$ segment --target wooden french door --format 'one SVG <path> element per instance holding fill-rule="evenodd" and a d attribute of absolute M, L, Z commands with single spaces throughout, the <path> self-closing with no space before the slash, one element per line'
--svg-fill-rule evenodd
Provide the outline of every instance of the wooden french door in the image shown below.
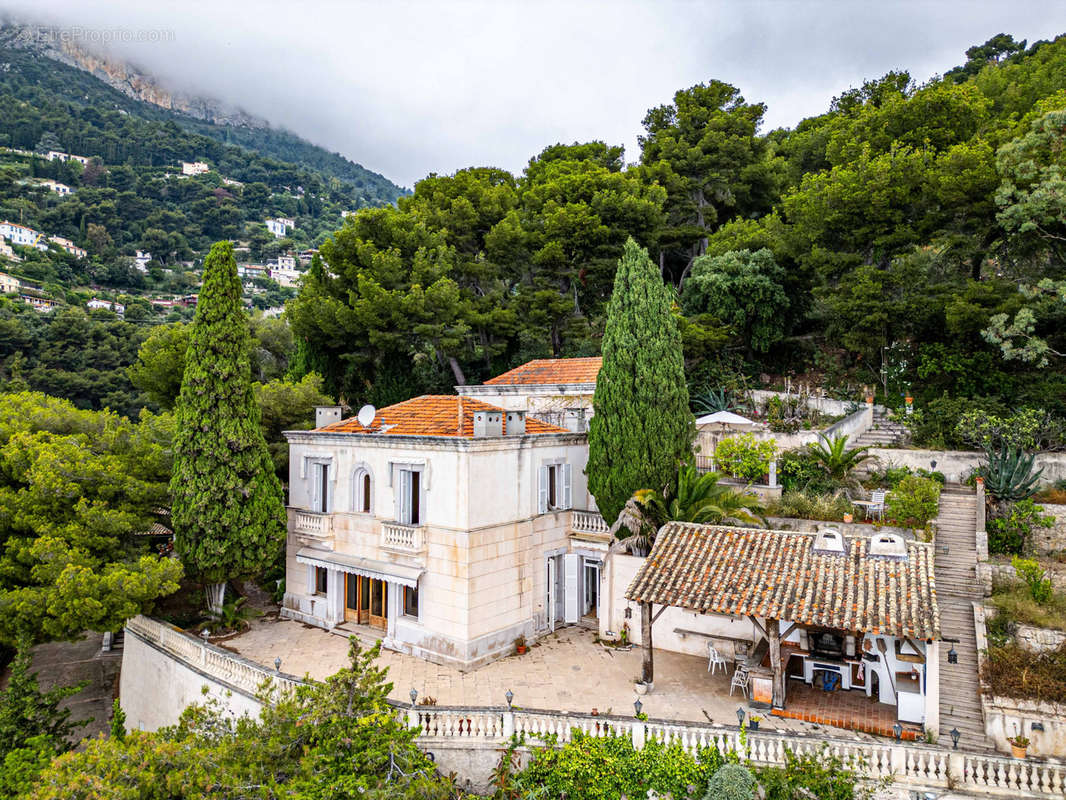
<path fill-rule="evenodd" d="M 367 625 L 383 630 L 387 630 L 388 610 L 388 584 L 384 581 L 346 573 L 345 610 L 345 620 Z"/>

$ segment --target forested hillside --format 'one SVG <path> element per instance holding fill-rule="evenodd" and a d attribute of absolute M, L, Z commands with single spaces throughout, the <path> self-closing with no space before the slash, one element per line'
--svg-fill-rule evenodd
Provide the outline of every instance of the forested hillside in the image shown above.
<path fill-rule="evenodd" d="M 1029 45 L 1000 36 L 969 51 L 961 67 L 923 82 L 896 71 L 841 92 L 824 113 L 787 130 L 762 131 L 765 106 L 714 79 L 682 91 L 645 115 L 638 163 L 625 167 L 620 149 L 600 142 L 552 146 L 535 156 L 520 175 L 482 167 L 424 179 L 393 208 L 366 210 L 328 242 L 289 313 L 300 347 L 299 364 L 325 374 L 328 388 L 351 399 L 383 402 L 486 377 L 531 357 L 596 354 L 615 265 L 628 234 L 648 248 L 678 292 L 677 311 L 683 320 L 688 378 L 693 392 L 804 376 L 854 398 L 865 384 L 893 406 L 909 391 L 921 404 L 982 402 L 995 407 L 1028 405 L 1066 412 L 1066 326 L 1061 245 L 1066 219 L 1061 183 L 1066 122 L 1066 38 Z"/>

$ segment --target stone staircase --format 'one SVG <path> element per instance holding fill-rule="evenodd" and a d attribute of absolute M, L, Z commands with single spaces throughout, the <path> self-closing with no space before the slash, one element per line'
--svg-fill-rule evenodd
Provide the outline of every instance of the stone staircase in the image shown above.
<path fill-rule="evenodd" d="M 890 419 L 884 411 L 874 410 L 873 425 L 848 445 L 855 447 L 863 447 L 867 446 L 876 448 L 897 446 L 904 441 L 907 433 L 905 427 Z"/>
<path fill-rule="evenodd" d="M 947 485 L 941 495 L 935 548 L 935 578 L 942 636 L 956 642 L 942 641 L 940 647 L 940 743 L 950 743 L 950 731 L 956 727 L 960 733 L 960 749 L 992 752 L 993 748 L 984 731 L 984 722 L 980 703 L 977 654 L 972 603 L 982 598 L 983 592 L 976 575 L 976 497 L 972 490 L 958 485 Z M 948 654 L 953 646 L 958 655 L 958 664 L 948 663 Z"/>

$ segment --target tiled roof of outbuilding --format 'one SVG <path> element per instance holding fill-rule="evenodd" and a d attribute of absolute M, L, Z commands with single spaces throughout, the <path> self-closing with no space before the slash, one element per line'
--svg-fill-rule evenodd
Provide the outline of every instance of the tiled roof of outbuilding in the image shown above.
<path fill-rule="evenodd" d="M 354 416 L 317 429 L 316 432 L 381 434 L 421 436 L 473 437 L 473 412 L 479 410 L 492 410 L 504 413 L 503 409 L 472 398 L 449 395 L 423 395 L 378 410 L 371 425 L 364 428 Z M 566 429 L 526 416 L 526 434 L 569 433 Z M 503 425 L 506 430 L 506 416 Z"/>
<path fill-rule="evenodd" d="M 723 527 L 671 522 L 660 529 L 651 552 L 639 569 L 625 595 L 630 600 L 673 606 L 701 613 L 715 613 L 779 619 L 817 627 L 939 640 L 941 632 L 935 588 L 932 544 L 905 542 L 906 557 L 871 555 L 869 538 L 844 538 L 844 553 L 832 553 L 815 547 L 817 534 Z"/>
<path fill-rule="evenodd" d="M 595 384 L 602 362 L 602 357 L 582 357 L 576 358 L 536 359 L 486 381 L 484 385 L 526 385 L 557 384 Z"/>

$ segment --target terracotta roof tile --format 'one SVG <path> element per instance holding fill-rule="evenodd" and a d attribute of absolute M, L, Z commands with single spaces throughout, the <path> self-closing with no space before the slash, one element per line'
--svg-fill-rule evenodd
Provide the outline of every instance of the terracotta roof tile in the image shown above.
<path fill-rule="evenodd" d="M 722 527 L 670 522 L 658 532 L 653 548 L 625 593 L 628 599 L 684 608 L 696 612 L 769 617 L 818 627 L 940 640 L 940 621 L 935 589 L 932 545 L 911 541 L 905 543 L 906 557 L 870 555 L 871 540 L 863 537 L 845 538 L 843 554 L 815 548 L 817 534 Z"/>
<path fill-rule="evenodd" d="M 473 398 L 450 395 L 424 395 L 378 410 L 371 425 L 364 428 L 354 416 L 317 429 L 317 432 L 358 433 L 422 436 L 473 437 L 473 412 L 479 410 L 505 411 L 497 407 Z M 569 433 L 566 429 L 526 416 L 526 434 Z"/>
<path fill-rule="evenodd" d="M 486 381 L 484 385 L 522 385 L 595 383 L 602 363 L 602 357 L 585 357 L 581 358 L 536 359 Z"/>

